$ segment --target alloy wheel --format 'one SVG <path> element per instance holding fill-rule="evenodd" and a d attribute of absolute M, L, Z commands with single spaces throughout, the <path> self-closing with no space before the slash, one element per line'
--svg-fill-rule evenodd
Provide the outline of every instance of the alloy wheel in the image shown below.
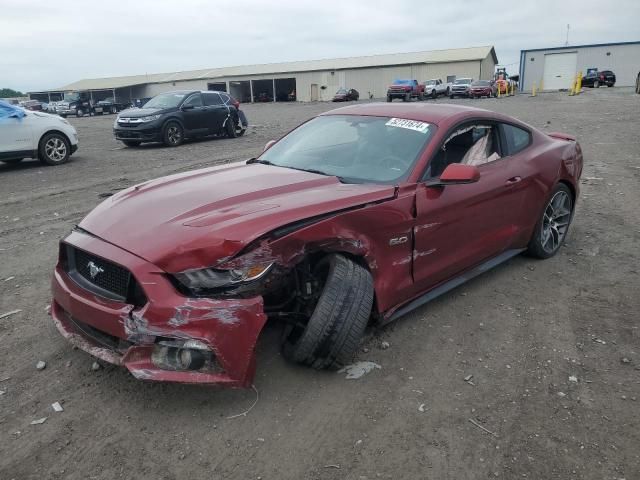
<path fill-rule="evenodd" d="M 178 126 L 170 126 L 167 131 L 167 137 L 169 142 L 174 145 L 179 143 L 181 139 L 182 135 Z"/>
<path fill-rule="evenodd" d="M 55 162 L 59 162 L 64 160 L 67 152 L 67 148 L 65 142 L 61 139 L 57 137 L 53 137 L 48 140 L 45 145 L 45 153 L 49 159 Z"/>
<path fill-rule="evenodd" d="M 554 253 L 560 246 L 564 240 L 570 223 L 572 212 L 572 200 L 567 192 L 561 190 L 557 192 L 549 202 L 545 210 L 543 218 L 543 223 L 541 231 L 541 244 L 546 253 Z"/>

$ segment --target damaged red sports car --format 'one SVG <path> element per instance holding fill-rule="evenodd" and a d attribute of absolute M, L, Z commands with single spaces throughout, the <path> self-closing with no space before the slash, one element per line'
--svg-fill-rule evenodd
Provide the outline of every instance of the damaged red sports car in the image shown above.
<path fill-rule="evenodd" d="M 97 206 L 62 243 L 52 282 L 53 298 L 51 313 L 59 332 L 80 348 L 105 361 L 124 366 L 138 379 L 250 387 L 255 371 L 255 344 L 268 318 L 283 324 L 283 353 L 289 360 L 317 368 L 336 368 L 350 361 L 368 324 L 384 324 L 515 255 L 525 251 L 539 258 L 553 257 L 564 240 L 574 212 L 583 160 L 580 146 L 570 134 L 544 133 L 513 118 L 480 109 L 452 105 L 368 104 L 334 110 L 311 119 L 265 149 L 259 158 L 235 165 L 203 169 L 146 182 L 122 191 Z"/>

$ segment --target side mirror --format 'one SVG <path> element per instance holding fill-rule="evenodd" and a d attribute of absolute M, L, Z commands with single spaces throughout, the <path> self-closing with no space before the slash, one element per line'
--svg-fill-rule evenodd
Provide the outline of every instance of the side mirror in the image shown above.
<path fill-rule="evenodd" d="M 195 108 L 194 105 L 183 105 L 181 108 L 182 111 L 190 110 Z"/>
<path fill-rule="evenodd" d="M 264 147 L 263 152 L 266 151 L 277 142 L 275 140 L 271 140 L 267 142 Z"/>
<path fill-rule="evenodd" d="M 454 163 L 447 166 L 441 175 L 439 179 L 435 179 L 426 182 L 426 185 L 432 187 L 443 187 L 447 185 L 452 185 L 474 183 L 478 181 L 480 177 L 480 172 L 476 166 L 459 164 Z"/>

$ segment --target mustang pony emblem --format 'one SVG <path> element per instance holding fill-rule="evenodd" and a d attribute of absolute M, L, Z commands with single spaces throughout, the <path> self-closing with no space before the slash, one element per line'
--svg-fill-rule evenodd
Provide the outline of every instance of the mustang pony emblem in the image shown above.
<path fill-rule="evenodd" d="M 96 279 L 94 278 L 100 273 L 104 272 L 104 269 L 95 264 L 93 261 L 89 261 L 87 265 L 89 268 L 89 273 L 92 279 Z"/>

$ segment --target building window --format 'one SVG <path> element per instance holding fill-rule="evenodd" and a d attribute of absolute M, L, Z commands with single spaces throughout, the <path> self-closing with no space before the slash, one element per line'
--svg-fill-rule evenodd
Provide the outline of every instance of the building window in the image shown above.
<path fill-rule="evenodd" d="M 535 59 L 534 57 L 531 57 L 530 60 L 531 61 L 533 62 Z"/>
<path fill-rule="evenodd" d="M 611 54 L 611 52 L 607 52 L 606 55 L 606 56 L 610 56 Z"/>

